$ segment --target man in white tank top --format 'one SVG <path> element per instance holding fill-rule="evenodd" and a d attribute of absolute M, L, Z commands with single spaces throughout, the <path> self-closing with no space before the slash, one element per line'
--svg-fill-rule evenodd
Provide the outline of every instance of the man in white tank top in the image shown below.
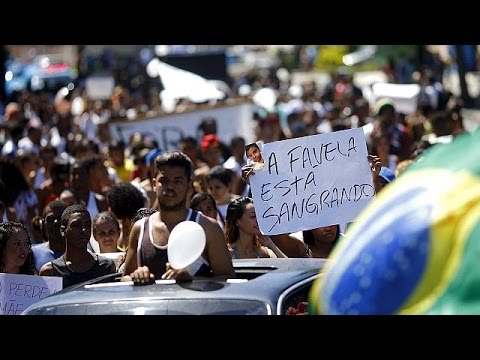
<path fill-rule="evenodd" d="M 148 217 L 148 230 L 143 228 L 144 221 L 138 221 L 134 224 L 130 233 L 129 244 L 126 256 L 124 275 L 122 280 L 127 281 L 133 280 L 136 284 L 148 284 L 155 280 L 155 276 L 150 270 L 148 265 L 156 267 L 157 278 L 161 269 L 165 266 L 165 271 L 161 277 L 166 279 L 171 278 L 181 279 L 191 277 L 186 269 L 175 270 L 164 264 L 159 264 L 159 261 L 151 264 L 142 264 L 140 255 L 146 246 L 152 246 L 159 250 L 156 255 L 164 261 L 168 261 L 164 255 L 159 255 L 161 250 L 165 251 L 170 233 L 177 224 L 186 220 L 191 220 L 192 210 L 186 207 L 187 194 L 192 185 L 192 163 L 186 155 L 178 151 L 172 151 L 163 154 L 156 158 L 157 174 L 152 183 L 157 195 L 160 211 Z M 206 235 L 206 245 L 203 256 L 210 266 L 213 276 L 235 277 L 232 263 L 223 232 L 217 222 L 200 214 L 195 214 Z M 139 242 L 139 237 L 142 231 L 148 231 L 148 241 Z"/>

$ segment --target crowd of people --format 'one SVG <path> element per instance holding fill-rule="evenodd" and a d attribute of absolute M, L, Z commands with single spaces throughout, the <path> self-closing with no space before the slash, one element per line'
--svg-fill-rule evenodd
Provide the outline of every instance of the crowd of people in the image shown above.
<path fill-rule="evenodd" d="M 1 272 L 61 276 L 65 287 L 99 276 L 117 272 L 123 273 L 122 280 L 132 280 L 137 284 L 146 284 L 161 278 L 189 279 L 193 276 L 235 277 L 231 259 L 258 257 L 328 257 L 335 245 L 341 240 L 346 224 L 335 224 L 298 233 L 267 236 L 259 230 L 248 177 L 262 167 L 261 146 L 265 143 L 353 128 L 363 128 L 368 149 L 373 183 L 377 193 L 394 181 L 430 147 L 446 142 L 463 133 L 461 101 L 445 91 L 430 67 L 424 65 L 413 73 L 411 81 L 422 88 L 417 108 L 413 114 L 402 114 L 388 98 L 371 105 L 354 84 L 352 76 L 342 71 L 333 74 L 330 82 L 323 90 L 311 81 L 295 87 L 289 78 L 278 78 L 275 71 L 259 72 L 234 82 L 232 95 L 252 103 L 251 124 L 255 131 L 255 143 L 247 144 L 241 134 L 231 139 L 220 139 L 217 133 L 217 124 L 229 119 L 198 118 L 199 134 L 182 138 L 176 151 L 163 151 L 155 139 L 139 132 L 132 135 L 127 143 L 115 140 L 109 132 L 108 122 L 117 117 L 125 117 L 133 111 L 137 114 L 157 114 L 162 111 L 158 94 L 153 88 L 150 97 L 132 96 L 128 87 L 116 87 L 109 101 L 91 101 L 82 89 L 60 91 L 54 98 L 45 93 L 25 91 L 5 106 L 0 135 L 0 266 Z M 206 247 L 198 261 L 185 269 L 173 269 L 168 262 L 167 253 L 169 234 L 176 225 L 185 220 L 196 221 L 206 232 Z M 267 109 L 255 102 L 253 94 L 263 88 L 273 89 L 277 95 L 275 106 Z M 177 103 L 177 112 L 209 106 L 182 100 Z M 239 93 L 240 85 L 250 85 L 251 92 Z"/>

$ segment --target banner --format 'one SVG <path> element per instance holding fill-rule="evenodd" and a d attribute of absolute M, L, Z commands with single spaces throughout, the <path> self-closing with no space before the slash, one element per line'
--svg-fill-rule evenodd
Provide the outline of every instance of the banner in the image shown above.
<path fill-rule="evenodd" d="M 353 129 L 292 139 L 264 144 L 262 151 L 264 165 L 262 169 L 256 170 L 254 175 L 250 176 L 250 180 L 257 218 L 261 232 L 270 235 L 288 233 L 336 224 L 348 223 L 354 220 L 359 213 L 370 201 L 375 194 L 363 129 Z"/>
<path fill-rule="evenodd" d="M 58 277 L 27 275 L 0 273 L 0 315 L 18 315 L 29 306 L 41 300 L 58 291 L 62 290 L 62 278 Z"/>
<path fill-rule="evenodd" d="M 158 141 L 160 148 L 164 150 L 173 150 L 178 149 L 181 137 L 191 136 L 195 138 L 200 142 L 198 138 L 198 127 L 204 117 L 214 117 L 217 121 L 217 134 L 220 140 L 228 144 L 234 136 L 242 136 L 247 143 L 254 141 L 254 135 L 252 123 L 252 113 L 250 104 L 235 105 L 208 109 L 185 113 L 175 114 L 141 120 L 114 122 L 109 123 L 110 132 L 113 138 L 128 143 L 130 137 L 133 133 L 138 132 L 150 136 Z"/>

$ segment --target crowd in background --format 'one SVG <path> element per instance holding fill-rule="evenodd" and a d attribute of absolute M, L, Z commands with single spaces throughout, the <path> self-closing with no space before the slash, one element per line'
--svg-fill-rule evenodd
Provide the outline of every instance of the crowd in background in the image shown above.
<path fill-rule="evenodd" d="M 128 234 L 140 209 L 159 209 L 157 196 L 150 180 L 156 175 L 155 159 L 164 152 L 156 140 L 139 132 L 133 134 L 126 143 L 113 138 L 108 126 L 110 121 L 120 118 L 135 119 L 165 114 L 159 95 L 161 86 L 146 75 L 145 64 L 140 58 L 123 71 L 115 74 L 116 85 L 109 100 L 91 100 L 83 87 L 64 88 L 54 94 L 26 91 L 19 93 L 4 106 L 0 132 L 0 224 L 13 221 L 22 223 L 31 243 L 45 245 L 56 259 L 63 253 L 65 241 L 52 224 L 63 221 L 61 212 L 69 205 L 81 204 L 88 211 L 92 222 L 90 249 L 96 252 L 124 252 L 128 246 Z M 313 81 L 293 85 L 289 74 L 274 68 L 251 72 L 233 80 L 230 95 L 219 101 L 197 104 L 185 99 L 179 99 L 173 112 L 191 111 L 239 101 L 252 103 L 251 124 L 255 132 L 255 140 L 265 143 L 353 128 L 363 128 L 370 154 L 376 156 L 383 168 L 382 186 L 386 186 L 424 151 L 435 144 L 448 142 L 464 131 L 461 112 L 462 102 L 443 88 L 441 63 L 433 62 L 408 67 L 391 62 L 384 69 L 391 83 L 405 83 L 407 77 L 421 88 L 416 111 L 409 115 L 398 112 L 395 104 L 387 99 L 371 104 L 353 81 L 353 75 L 341 69 L 331 74 L 330 82 L 322 89 Z M 229 120 L 218 118 L 198 118 L 198 135 L 181 138 L 178 149 L 192 160 L 194 186 L 187 200 L 189 206 L 216 220 L 221 228 L 228 232 L 228 212 L 230 203 L 250 195 L 249 185 L 242 179 L 242 169 L 247 163 L 244 139 L 241 134 L 231 139 L 221 139 L 217 133 L 218 123 Z M 264 106 L 254 98 L 261 88 L 276 93 L 273 106 Z M 315 246 L 310 233 L 311 255 L 325 257 L 329 252 Z M 341 230 L 334 225 L 329 240 L 337 239 Z M 37 261 L 37 273 L 47 260 Z M 274 250 L 278 255 L 289 252 Z M 104 62 L 115 61 L 108 56 Z"/>

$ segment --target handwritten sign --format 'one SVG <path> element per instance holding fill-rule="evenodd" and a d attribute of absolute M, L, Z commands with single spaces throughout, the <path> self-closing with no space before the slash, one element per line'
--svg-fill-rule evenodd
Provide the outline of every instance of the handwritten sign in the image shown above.
<path fill-rule="evenodd" d="M 214 117 L 217 121 L 217 136 L 224 142 L 228 144 L 232 138 L 241 134 L 248 144 L 254 140 L 251 105 L 249 103 L 195 111 L 186 113 L 174 114 L 153 118 L 132 121 L 110 122 L 109 125 L 110 132 L 114 138 L 128 142 L 133 133 L 138 132 L 148 135 L 157 140 L 161 148 L 167 150 L 174 150 L 178 149 L 181 137 L 189 136 L 198 137 L 198 127 L 204 117 Z"/>
<path fill-rule="evenodd" d="M 62 277 L 38 276 L 0 273 L 0 315 L 18 315 L 30 305 L 35 303 L 62 289 Z"/>
<path fill-rule="evenodd" d="M 367 157 L 367 149 L 363 129 L 355 129 L 292 139 L 265 144 L 262 151 L 265 166 L 256 172 L 250 179 L 258 223 L 262 233 L 272 235 L 293 232 L 331 225 L 351 222 L 369 202 L 375 194 L 371 172 Z"/>

